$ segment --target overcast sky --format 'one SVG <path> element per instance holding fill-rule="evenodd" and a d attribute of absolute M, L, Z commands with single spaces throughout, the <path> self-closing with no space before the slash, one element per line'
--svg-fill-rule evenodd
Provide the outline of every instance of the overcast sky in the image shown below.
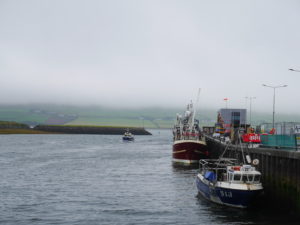
<path fill-rule="evenodd" d="M 228 106 L 238 108 L 245 107 L 245 96 L 255 96 L 252 105 L 254 111 L 272 111 L 273 90 L 262 86 L 263 83 L 270 85 L 289 85 L 276 90 L 276 109 L 280 112 L 295 112 L 299 111 L 300 85 L 300 73 L 288 71 L 289 68 L 300 69 L 300 0 L 294 0 L 222 0 L 216 1 L 190 0 L 60 0 L 0 0 L 0 76 L 1 80 L 0 103 L 39 103 L 90 104 L 121 106 L 174 106 L 183 108 L 191 99 L 195 100 L 199 88 L 201 88 L 200 107 L 220 108 L 225 106 L 224 98 L 229 98 Z"/>

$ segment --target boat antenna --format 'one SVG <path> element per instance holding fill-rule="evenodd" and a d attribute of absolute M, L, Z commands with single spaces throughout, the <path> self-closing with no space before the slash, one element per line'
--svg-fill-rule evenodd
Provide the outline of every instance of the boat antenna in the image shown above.
<path fill-rule="evenodd" d="M 194 125 L 194 121 L 196 112 L 196 108 L 197 108 L 200 96 L 201 88 L 199 88 L 198 91 L 197 97 L 194 109 L 193 114 L 192 121 L 193 127 Z"/>

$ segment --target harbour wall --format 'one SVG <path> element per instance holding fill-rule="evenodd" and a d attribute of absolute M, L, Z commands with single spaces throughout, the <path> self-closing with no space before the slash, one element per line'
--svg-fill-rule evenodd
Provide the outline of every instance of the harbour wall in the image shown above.
<path fill-rule="evenodd" d="M 299 214 L 300 212 L 300 152 L 293 150 L 266 148 L 243 148 L 244 153 L 250 155 L 251 159 L 258 159 L 259 163 L 256 167 L 262 174 L 262 181 L 264 189 L 264 194 L 260 202 L 264 207 L 275 208 L 287 212 L 293 212 Z M 217 140 L 207 137 L 206 138 L 208 147 L 210 148 L 212 158 L 217 158 L 224 152 L 226 145 Z M 241 149 L 233 146 L 228 146 L 224 157 L 236 158 L 236 157 L 242 158 L 242 154 Z"/>

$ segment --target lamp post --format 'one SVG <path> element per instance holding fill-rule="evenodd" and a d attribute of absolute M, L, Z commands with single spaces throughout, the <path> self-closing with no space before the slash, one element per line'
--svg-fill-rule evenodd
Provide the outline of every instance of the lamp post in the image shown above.
<path fill-rule="evenodd" d="M 272 127 L 274 130 L 275 113 L 275 92 L 276 88 L 288 87 L 287 86 L 287 85 L 271 86 L 264 84 L 261 85 L 265 87 L 273 88 L 273 114 Z"/>
<path fill-rule="evenodd" d="M 292 69 L 288 69 L 291 71 L 296 72 L 300 72 L 300 70 L 294 69 L 290 68 Z"/>
<path fill-rule="evenodd" d="M 248 96 L 243 97 L 245 98 L 245 107 L 247 113 L 248 106 L 247 108 L 247 104 Z M 246 113 L 245 124 L 245 128 L 246 128 L 247 120 L 247 115 Z"/>
<path fill-rule="evenodd" d="M 252 114 L 252 99 L 256 99 L 256 97 L 249 97 L 250 103 L 250 110 L 249 108 L 250 114 L 249 112 L 250 116 L 250 126 L 251 126 L 252 119 L 251 121 L 252 118 L 251 116 Z"/>

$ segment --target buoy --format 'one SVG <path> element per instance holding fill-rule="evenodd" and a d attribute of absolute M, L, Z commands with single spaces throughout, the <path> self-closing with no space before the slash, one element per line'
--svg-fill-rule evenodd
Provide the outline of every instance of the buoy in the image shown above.
<path fill-rule="evenodd" d="M 258 165 L 259 164 L 259 160 L 258 159 L 254 159 L 252 163 L 254 164 L 252 165 Z"/>

